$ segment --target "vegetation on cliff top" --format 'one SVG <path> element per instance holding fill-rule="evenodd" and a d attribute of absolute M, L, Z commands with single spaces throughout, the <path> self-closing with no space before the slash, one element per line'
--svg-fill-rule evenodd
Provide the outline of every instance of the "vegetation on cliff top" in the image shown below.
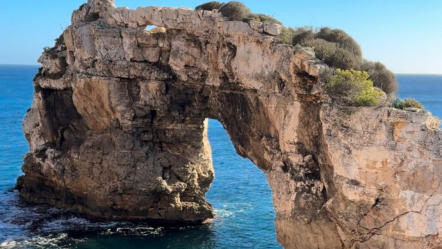
<path fill-rule="evenodd" d="M 395 99 L 397 100 L 393 101 L 393 107 L 404 110 L 407 108 L 412 108 L 423 109 L 423 108 L 422 104 L 413 98 L 407 98 L 403 100 L 399 99 Z"/>
<path fill-rule="evenodd" d="M 373 82 L 374 86 L 380 88 L 388 95 L 393 96 L 397 90 L 398 86 L 396 79 L 393 73 L 386 68 L 381 62 L 370 62 L 364 59 L 363 60 L 361 48 L 355 40 L 342 30 L 325 27 L 314 33 L 313 29 L 303 28 L 295 29 L 285 28 L 287 34 L 284 34 L 284 41 L 287 42 L 291 37 L 292 45 L 297 44 L 313 48 L 317 57 L 329 66 L 333 68 L 348 69 L 366 71 L 369 75 L 369 79 Z M 323 79 L 323 81 L 327 82 L 331 79 Z"/>
<path fill-rule="evenodd" d="M 339 100 L 344 102 L 345 104 L 359 106 L 374 106 L 380 104 L 384 95 L 384 93 L 380 89 L 373 86 L 373 82 L 367 78 L 369 78 L 368 72 L 363 71 L 359 71 L 351 69 L 347 70 L 336 69 L 335 74 L 331 77 L 330 81 L 324 84 L 324 87 L 330 95 Z"/>
<path fill-rule="evenodd" d="M 216 1 L 212 1 L 200 5 L 195 8 L 197 10 L 209 10 L 209 11 L 217 9 L 222 15 L 230 20 L 235 21 L 245 21 L 254 20 L 262 22 L 268 22 L 280 24 L 283 24 L 274 18 L 264 14 L 256 14 L 251 12 L 249 8 L 240 2 L 235 1 L 231 1 L 227 3 L 221 3 Z"/>
<path fill-rule="evenodd" d="M 347 93 L 356 98 L 354 101 L 348 101 L 347 97 L 344 102 L 354 105 L 373 105 L 377 102 L 373 100 L 378 98 L 379 92 L 376 88 L 380 89 L 388 95 L 389 99 L 393 99 L 398 87 L 395 75 L 390 71 L 380 62 L 371 62 L 364 59 L 359 44 L 343 30 L 324 27 L 316 31 L 311 28 L 294 28 L 282 26 L 282 30 L 279 36 L 279 40 L 284 43 L 295 46 L 299 45 L 313 48 L 317 58 L 321 60 L 330 67 L 335 73 L 324 74 L 321 80 L 325 85 L 328 90 L 334 89 L 328 94 L 340 94 Z M 241 21 L 245 21 L 256 20 L 262 22 L 267 22 L 276 23 L 282 25 L 282 23 L 272 17 L 262 14 L 253 14 L 248 7 L 241 3 L 236 1 L 232 1 L 227 3 L 213 1 L 195 7 L 198 10 L 213 10 L 217 9 L 222 15 L 230 20 Z M 361 85 L 365 85 L 364 91 L 365 97 L 356 97 L 355 93 L 361 91 Z M 349 93 L 347 88 L 352 86 L 356 88 Z M 337 91 L 337 87 L 347 87 L 341 91 Z M 338 85 L 337 81 L 346 79 Z M 368 85 L 368 81 L 372 84 L 371 88 Z M 355 80 L 355 82 L 350 83 L 351 80 Z M 368 77 L 363 81 L 364 76 Z M 375 90 L 366 90 L 372 88 Z"/>

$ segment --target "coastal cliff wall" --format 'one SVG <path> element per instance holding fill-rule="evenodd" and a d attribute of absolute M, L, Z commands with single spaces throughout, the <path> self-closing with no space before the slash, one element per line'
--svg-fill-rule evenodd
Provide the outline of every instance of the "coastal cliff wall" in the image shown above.
<path fill-rule="evenodd" d="M 275 40 L 281 26 L 270 23 L 227 21 L 216 11 L 196 11 L 185 9 L 150 7 L 135 9 L 115 8 L 111 0 L 90 0 L 72 15 L 72 23 L 57 40 L 55 47 L 45 51 L 40 60 L 42 67 L 34 81 L 35 91 L 33 105 L 25 117 L 23 129 L 31 147 L 23 166 L 24 175 L 18 181 L 17 186 L 23 199 L 33 203 L 46 203 L 87 216 L 108 219 L 137 220 L 175 224 L 198 224 L 213 217 L 214 211 L 204 197 L 214 177 L 210 146 L 207 136 L 207 117 L 219 120 L 228 132 L 238 154 L 251 160 L 266 173 L 273 196 L 278 241 L 286 248 L 435 248 L 440 245 L 442 224 L 441 217 L 442 190 L 441 186 L 442 136 L 438 121 L 425 111 L 405 111 L 387 107 L 343 107 L 332 103 L 320 87 L 319 74 L 326 68 L 309 49 L 281 44 Z"/>

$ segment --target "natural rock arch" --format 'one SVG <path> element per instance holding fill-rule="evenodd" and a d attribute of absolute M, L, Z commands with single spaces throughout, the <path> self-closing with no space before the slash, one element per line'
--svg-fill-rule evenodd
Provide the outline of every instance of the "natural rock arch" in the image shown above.
<path fill-rule="evenodd" d="M 278 29 L 278 25 L 227 21 L 217 12 L 154 7 L 132 9 L 114 8 L 112 0 L 90 0 L 72 15 L 72 23 L 57 41 L 55 47 L 45 52 L 39 60 L 43 65 L 35 79 L 35 92 L 33 105 L 25 118 L 24 129 L 31 151 L 25 158 L 23 169 L 25 175 L 18 180 L 21 197 L 33 203 L 47 203 L 89 216 L 110 219 L 148 220 L 164 223 L 200 223 L 213 216 L 212 207 L 203 199 L 213 179 L 210 147 L 207 140 L 206 118 L 218 119 L 227 130 L 238 153 L 251 160 L 266 173 L 273 194 L 278 240 L 287 248 L 418 248 L 434 246 L 440 239 L 440 221 L 436 221 L 441 199 L 440 177 L 441 157 L 440 151 L 441 131 L 429 124 L 433 118 L 426 112 L 411 113 L 389 108 L 344 108 L 330 104 L 320 88 L 319 73 L 324 67 L 309 50 L 277 43 L 273 36 Z M 146 32 L 146 25 L 161 27 Z M 426 225 L 409 226 L 410 221 Z"/>

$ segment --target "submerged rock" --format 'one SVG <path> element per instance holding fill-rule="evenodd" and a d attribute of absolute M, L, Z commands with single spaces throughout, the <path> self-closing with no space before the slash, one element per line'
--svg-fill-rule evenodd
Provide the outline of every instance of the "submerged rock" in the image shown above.
<path fill-rule="evenodd" d="M 426 112 L 403 111 L 387 107 L 367 108 L 341 107 L 329 102 L 319 83 L 320 71 L 326 67 L 308 50 L 277 43 L 278 26 L 227 20 L 216 11 L 150 7 L 135 9 L 115 8 L 111 0 L 91 0 L 72 15 L 72 23 L 57 41 L 55 47 L 46 51 L 40 59 L 42 66 L 34 81 L 35 91 L 33 104 L 24 121 L 23 128 L 30 147 L 23 166 L 24 176 L 19 178 L 17 186 L 23 199 L 33 203 L 45 203 L 91 217 L 116 220 L 145 220 L 162 223 L 198 224 L 213 217 L 213 208 L 204 198 L 214 177 L 210 147 L 207 137 L 207 117 L 219 120 L 227 130 L 238 153 L 251 160 L 266 173 L 273 195 L 278 240 L 286 248 L 433 248 L 441 244 L 441 200 L 442 134 L 438 127 L 438 121 Z M 147 32 L 146 26 L 158 27 Z"/>

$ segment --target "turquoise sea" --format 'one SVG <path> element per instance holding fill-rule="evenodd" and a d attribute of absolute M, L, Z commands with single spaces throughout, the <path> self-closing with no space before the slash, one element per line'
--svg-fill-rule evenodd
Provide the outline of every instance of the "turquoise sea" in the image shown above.
<path fill-rule="evenodd" d="M 53 208 L 28 206 L 19 200 L 13 188 L 17 177 L 21 174 L 22 157 L 29 149 L 21 130 L 21 124 L 26 111 L 31 105 L 33 89 L 32 80 L 38 69 L 36 66 L 0 66 L 0 248 L 53 248 L 116 249 L 147 248 L 151 249 L 162 248 L 178 249 L 205 248 L 281 248 L 277 242 L 273 223 L 274 215 L 270 190 L 263 173 L 248 160 L 237 155 L 225 131 L 219 122 L 211 120 L 209 126 L 209 137 L 213 152 L 213 158 L 216 176 L 211 188 L 206 197 L 214 206 L 217 216 L 213 223 L 204 226 L 171 228 L 151 227 L 147 224 L 111 223 L 96 223 L 70 215 L 65 214 Z M 397 75 L 400 86 L 399 97 L 414 97 L 436 116 L 442 117 L 442 76 L 418 75 Z"/>

